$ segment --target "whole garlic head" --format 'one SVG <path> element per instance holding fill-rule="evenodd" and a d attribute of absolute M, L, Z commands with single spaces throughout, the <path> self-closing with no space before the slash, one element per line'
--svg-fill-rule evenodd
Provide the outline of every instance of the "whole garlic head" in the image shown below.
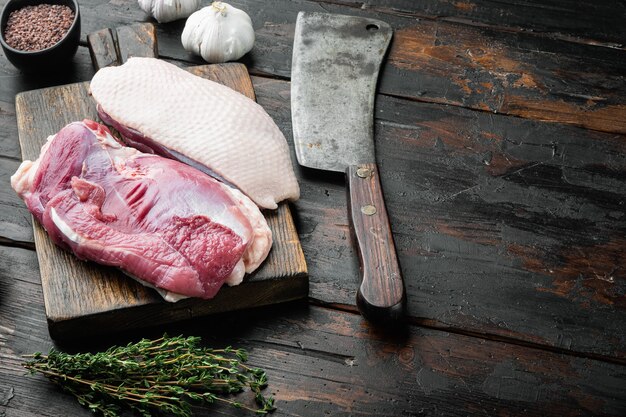
<path fill-rule="evenodd" d="M 151 15 L 160 23 L 168 22 L 187 17 L 197 10 L 198 10 L 201 0 L 138 0 L 140 8 Z"/>
<path fill-rule="evenodd" d="M 251 20 L 247 13 L 224 2 L 216 2 L 195 12 L 187 20 L 181 38 L 183 46 L 186 50 L 201 56 L 206 61 L 210 63 L 220 63 L 239 59 L 253 48 L 255 36 Z"/>

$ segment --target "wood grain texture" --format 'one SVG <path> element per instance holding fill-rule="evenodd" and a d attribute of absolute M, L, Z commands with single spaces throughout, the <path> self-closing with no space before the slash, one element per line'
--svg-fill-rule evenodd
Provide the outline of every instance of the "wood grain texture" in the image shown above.
<path fill-rule="evenodd" d="M 226 63 L 219 65 L 205 65 L 190 67 L 189 71 L 198 76 L 210 79 L 235 89 L 253 100 L 256 100 L 255 91 L 251 80 L 248 74 L 246 67 L 237 63 Z"/>
<path fill-rule="evenodd" d="M 407 287 L 409 327 L 388 333 L 373 328 L 356 314 L 353 296 L 359 285 L 358 256 L 349 236 L 343 175 L 329 175 L 297 168 L 303 198 L 291 207 L 311 273 L 310 301 L 216 315 L 109 336 L 87 337 L 60 346 L 49 338 L 36 252 L 2 245 L 33 246 L 30 216 L 9 187 L 8 179 L 20 160 L 14 104 L 17 92 L 87 80 L 94 74 L 87 48 L 81 45 L 69 72 L 32 78 L 18 72 L 0 52 L 0 366 L 0 415 L 10 417 L 93 415 L 41 377 L 24 376 L 20 355 L 57 347 L 70 352 L 100 350 L 111 345 L 168 333 L 201 336 L 208 347 L 241 346 L 250 349 L 251 363 L 269 369 L 269 391 L 277 397 L 277 416 L 545 416 L 626 415 L 625 328 L 626 161 L 625 136 L 533 120 L 546 102 L 547 119 L 555 117 L 546 98 L 533 113 L 521 118 L 475 109 L 482 105 L 499 112 L 496 99 L 544 95 L 553 102 L 561 100 L 560 118 L 569 111 L 566 105 L 613 106 L 624 93 L 624 59 L 619 44 L 625 32 L 623 1 L 586 2 L 562 0 L 422 0 L 330 0 L 312 1 L 232 0 L 250 14 L 258 37 L 253 51 L 243 59 L 254 73 L 253 82 L 259 101 L 290 139 L 289 74 L 293 26 L 297 9 L 352 13 L 392 20 L 395 29 L 417 27 L 405 33 L 400 50 L 407 61 L 390 64 L 377 103 L 375 126 L 377 153 L 386 202 Z M 131 0 L 81 0 L 84 34 L 105 28 L 152 20 Z M 181 66 L 203 61 L 183 51 L 179 41 L 185 20 L 157 25 L 160 55 Z M 194 408 L 194 415 L 242 416 L 241 409 Z M 463 47 L 474 55 L 483 42 L 494 64 L 476 66 Z M 545 84 L 510 90 L 525 75 Z M 426 20 L 427 38 L 410 40 Z M 524 64 L 517 72 L 504 60 L 511 56 Z M 592 112 L 592 123 L 602 123 L 602 114 Z M 415 61 L 426 68 L 408 68 Z M 449 34 L 458 28 L 459 40 Z"/>
<path fill-rule="evenodd" d="M 364 316 L 374 321 L 389 325 L 404 318 L 405 300 L 404 285 L 385 204 L 378 168 L 375 163 L 349 166 L 346 172 L 348 195 L 348 212 L 355 239 L 355 245 L 360 259 L 361 281 L 357 295 L 357 305 Z"/>
<path fill-rule="evenodd" d="M 94 68 L 96 71 L 103 67 L 120 65 L 119 51 L 117 50 L 117 46 L 113 36 L 113 32 L 110 28 L 107 28 L 87 34 L 87 42 Z"/>
<path fill-rule="evenodd" d="M 0 157 L 0 198 L 0 241 L 32 246 L 33 240 L 32 226 L 30 213 L 26 210 L 24 204 L 11 187 L 10 184 L 10 176 L 14 174 L 19 165 L 18 161 L 12 159 Z"/>
<path fill-rule="evenodd" d="M 385 198 L 406 287 L 408 316 L 415 322 L 443 328 L 455 328 L 581 352 L 625 358 L 626 335 L 626 273 L 623 246 L 626 233 L 626 137 L 572 127 L 387 97 L 377 96 L 375 126 L 376 152 Z M 309 269 L 312 298 L 321 302 L 353 306 L 360 279 L 358 255 L 351 241 L 345 202 L 346 189 L 343 177 L 297 167 L 297 173 L 301 187 L 301 199 L 295 203 L 295 218 Z M 258 98 L 292 143 L 289 82 L 253 77 Z"/>
<path fill-rule="evenodd" d="M 158 42 L 156 36 L 156 29 L 154 25 L 150 23 L 139 23 L 118 27 L 114 29 L 108 28 L 103 29 L 87 34 L 87 42 L 94 68 L 96 71 L 107 66 L 115 66 L 120 65 L 128 60 L 131 56 L 148 57 L 158 57 Z"/>
<path fill-rule="evenodd" d="M 409 319 L 441 328 L 452 328 L 598 355 L 624 357 L 626 315 L 623 304 L 626 287 L 622 245 L 626 218 L 624 203 L 626 153 L 624 136 L 461 109 L 378 96 L 375 123 L 377 152 L 386 201 L 406 286 Z M 353 305 L 360 278 L 358 256 L 351 242 L 346 209 L 346 192 L 343 175 L 327 175 L 296 167 L 302 195 L 292 211 L 309 270 L 310 296 L 319 302 Z M 252 77 L 257 98 L 291 142 L 290 83 L 261 77 Z M 7 182 L 0 183 L 8 200 L 0 200 L 0 213 L 8 228 L 0 231 L 33 242 L 29 213 L 14 195 Z"/>
<path fill-rule="evenodd" d="M 416 20 L 429 20 L 441 22 L 461 23 L 468 26 L 515 33 L 520 32 L 528 36 L 557 39 L 603 47 L 623 49 L 626 44 L 626 31 L 622 23 L 626 17 L 626 8 L 621 0 L 611 0 L 592 2 L 579 2 L 564 0 L 527 0 L 523 1 L 469 0 L 452 1 L 448 0 L 325 0 L 316 2 L 318 11 L 331 10 L 338 6 L 345 10 L 353 9 L 390 16 L 403 16 Z M 99 30 L 107 24 L 111 27 L 132 22 L 141 22 L 149 19 L 145 13 L 130 0 L 117 0 L 109 5 L 95 0 L 83 0 L 81 4 L 81 13 L 86 16 L 84 26 L 88 33 Z M 234 0 L 230 3 L 249 12 L 253 22 L 258 28 L 266 22 L 260 17 L 273 11 L 264 9 L 274 7 L 277 3 L 257 0 Z M 159 29 L 171 34 L 181 30 L 185 19 L 165 25 L 159 25 Z M 304 8 L 303 1 L 292 1 Z"/>
<path fill-rule="evenodd" d="M 249 363 L 267 369 L 269 383 L 267 392 L 275 396 L 278 409 L 273 416 L 324 416 L 328 415 L 379 416 L 455 416 L 514 415 L 537 416 L 553 415 L 572 416 L 589 415 L 622 416 L 626 411 L 626 392 L 622 389 L 626 376 L 623 366 L 411 326 L 395 333 L 375 329 L 358 315 L 297 303 L 267 307 L 248 312 L 233 312 L 204 319 L 195 319 L 174 325 L 160 326 L 110 337 L 90 338 L 79 343 L 55 347 L 71 352 L 94 351 L 146 337 L 158 337 L 164 333 L 200 336 L 205 346 L 218 348 L 230 345 L 245 348 L 251 353 Z M 94 415 L 42 377 L 24 375 L 20 365 L 23 355 L 38 351 L 47 352 L 54 344 L 47 335 L 35 254 L 31 251 L 0 246 L 0 257 L 9 261 L 0 264 L 0 343 L 0 409 L 7 417 L 62 416 L 85 416 Z M 226 415 L 242 416 L 241 410 L 218 406 L 194 408 L 194 416 Z"/>
<path fill-rule="evenodd" d="M 563 123 L 604 131 L 626 133 L 626 104 L 624 51 L 543 38 L 523 33 L 502 32 L 496 29 L 428 20 L 420 20 L 397 13 L 384 13 L 368 9 L 356 9 L 337 4 L 328 4 L 324 9 L 329 12 L 373 17 L 386 21 L 394 28 L 394 36 L 385 66 L 381 70 L 379 88 L 381 93 L 422 101 L 446 104 L 540 120 Z M 321 11 L 316 2 L 291 2 L 276 0 L 269 3 L 257 17 L 256 45 L 245 61 L 253 71 L 290 77 L 294 24 L 298 10 Z M 162 50 L 169 56 L 175 56 L 176 44 L 165 37 Z M 253 1 L 235 2 L 245 8 L 253 8 Z"/>
<path fill-rule="evenodd" d="M 69 338 L 91 333 L 108 332 L 183 319 L 217 312 L 287 301 L 308 296 L 306 266 L 295 228 L 288 208 L 283 203 L 282 208 L 270 216 L 269 223 L 275 238 L 271 254 L 261 268 L 239 286 L 222 290 L 214 299 L 207 301 L 193 299 L 171 304 L 162 301 L 156 293 L 132 281 L 116 270 L 77 260 L 74 256 L 61 250 L 52 243 L 41 226 L 35 222 L 35 243 L 41 269 L 41 275 L 46 311 L 52 336 L 56 338 Z M 57 131 L 71 121 L 96 117 L 95 104 L 88 94 L 88 83 L 79 83 L 19 94 L 16 100 L 19 136 L 24 159 L 35 159 L 47 136 Z M 236 87 L 235 79 L 247 74 L 240 64 L 234 75 L 225 78 L 231 80 L 231 87 Z M 243 83 L 244 89 L 252 86 L 247 78 Z"/>
<path fill-rule="evenodd" d="M 0 101 L 0 157 L 17 160 L 21 158 L 18 147 L 15 147 L 17 135 L 17 127 L 15 121 L 15 110 L 13 102 L 8 102 Z"/>
<path fill-rule="evenodd" d="M 314 1 L 269 0 L 261 3 L 257 0 L 235 0 L 232 5 L 252 11 L 256 38 L 254 49 L 242 60 L 253 73 L 290 77 L 294 25 L 298 11 L 323 11 L 379 18 L 391 24 L 395 32 L 387 62 L 380 75 L 380 92 L 413 100 L 446 104 L 521 117 L 569 124 L 607 132 L 626 132 L 626 92 L 625 81 L 626 67 L 623 50 L 542 37 L 522 31 L 512 31 L 494 27 L 428 19 L 418 19 L 409 11 L 421 7 L 404 4 L 396 10 L 376 7 L 359 7 L 331 2 L 321 5 Z M 114 27 L 144 21 L 146 16 L 133 1 L 127 0 L 110 3 L 87 0 L 81 3 L 81 12 L 85 15 L 84 32 L 99 31 L 104 26 Z M 181 48 L 180 35 L 184 24 L 183 20 L 157 27 L 160 55 L 164 57 L 200 64 L 205 62 Z M 527 10 L 531 16 L 539 6 L 525 3 L 509 6 L 505 3 L 498 3 L 506 14 L 509 7 Z M 556 10 L 574 17 L 577 12 L 576 6 L 555 6 Z M 598 7 L 602 15 L 607 14 L 610 6 Z M 615 6 L 615 16 L 619 16 L 624 6 Z"/>
<path fill-rule="evenodd" d="M 115 28 L 117 49 L 119 61 L 122 63 L 126 62 L 129 58 L 134 56 L 143 57 L 158 57 L 158 45 L 155 26 L 150 23 L 140 23 L 138 24 L 126 25 Z"/>
<path fill-rule="evenodd" d="M 488 27 L 504 31 L 529 33 L 535 36 L 561 39 L 569 41 L 622 49 L 626 44 L 626 32 L 623 23 L 626 19 L 626 5 L 618 0 L 595 2 L 576 2 L 565 0 L 528 0 L 524 1 L 468 0 L 451 1 L 447 0 L 424 0 L 420 1 L 404 0 L 325 0 L 324 3 L 340 3 L 388 14 L 401 14 L 417 18 L 441 21 L 458 22 L 471 26 Z M 593 24 L 599 20 L 604 24 Z"/>

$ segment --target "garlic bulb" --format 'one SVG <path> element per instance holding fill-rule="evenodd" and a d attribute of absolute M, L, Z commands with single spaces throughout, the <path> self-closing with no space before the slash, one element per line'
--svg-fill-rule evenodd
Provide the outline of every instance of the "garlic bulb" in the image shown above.
<path fill-rule="evenodd" d="M 151 15 L 160 23 L 168 22 L 187 17 L 197 10 L 200 5 L 200 0 L 138 0 L 140 8 Z"/>
<path fill-rule="evenodd" d="M 201 56 L 204 60 L 210 63 L 220 63 L 238 59 L 251 50 L 255 39 L 254 31 L 251 20 L 247 13 L 226 3 L 218 1 L 207 7 L 201 9 L 194 13 L 187 19 L 181 38 L 183 46 L 186 50 Z"/>

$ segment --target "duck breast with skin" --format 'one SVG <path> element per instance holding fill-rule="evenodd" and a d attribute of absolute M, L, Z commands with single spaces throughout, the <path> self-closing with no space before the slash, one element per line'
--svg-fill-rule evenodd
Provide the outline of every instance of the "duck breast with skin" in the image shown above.
<path fill-rule="evenodd" d="M 294 173 L 287 141 L 270 116 L 253 100 L 225 86 L 197 76 L 159 59 L 133 57 L 121 66 L 101 68 L 93 77 L 90 87 L 91 94 L 97 103 L 98 111 L 103 121 L 119 131 L 130 146 L 180 160 L 237 187 L 261 208 L 276 209 L 277 203 L 285 199 L 296 200 L 299 196 L 299 187 Z"/>
<path fill-rule="evenodd" d="M 117 267 L 145 284 L 157 288 L 170 302 L 185 297 L 213 298 L 223 284 L 239 284 L 245 273 L 254 271 L 267 256 L 272 244 L 271 231 L 257 206 L 242 193 L 183 163 L 126 147 L 113 138 L 106 127 L 92 121 L 70 123 L 48 140 L 36 161 L 24 161 L 11 179 L 12 186 L 55 243 L 75 253 L 79 258 Z"/>

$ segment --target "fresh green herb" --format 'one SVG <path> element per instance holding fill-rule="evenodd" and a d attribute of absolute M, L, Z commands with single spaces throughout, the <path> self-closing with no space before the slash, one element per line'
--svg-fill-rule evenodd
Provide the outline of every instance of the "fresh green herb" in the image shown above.
<path fill-rule="evenodd" d="M 247 356 L 245 350 L 228 347 L 224 349 L 210 349 L 199 346 L 200 339 L 196 337 L 170 337 L 166 335 L 156 340 L 144 340 L 119 347 L 113 347 L 104 352 L 94 353 L 67 354 L 53 349 L 46 355 L 38 353 L 28 356 L 33 359 L 22 364 L 32 374 L 41 373 L 76 397 L 80 404 L 105 417 L 118 417 L 125 407 L 133 410 L 143 417 L 151 417 L 153 412 L 166 412 L 178 417 L 191 417 L 191 404 L 221 402 L 260 414 L 266 414 L 274 409 L 273 398 L 263 396 L 261 391 L 267 384 L 266 374 L 262 369 L 246 366 Z M 232 394 L 243 392 L 247 387 L 252 392 L 258 407 L 254 408 L 234 400 Z"/>

